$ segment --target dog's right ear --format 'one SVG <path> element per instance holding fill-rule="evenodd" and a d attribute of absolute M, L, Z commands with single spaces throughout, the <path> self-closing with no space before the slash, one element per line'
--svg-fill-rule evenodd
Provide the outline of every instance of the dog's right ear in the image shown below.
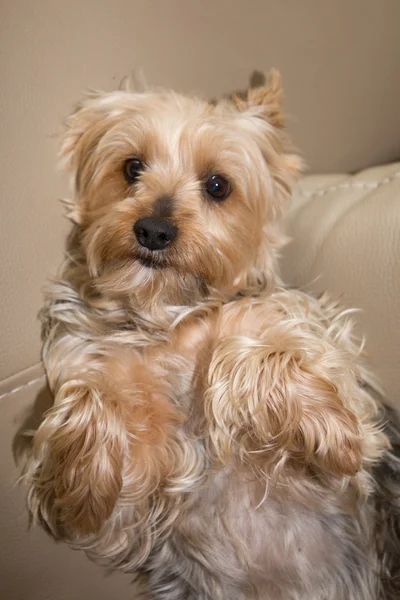
<path fill-rule="evenodd" d="M 72 172 L 72 183 L 74 199 L 66 202 L 69 209 L 69 218 L 80 225 L 82 220 L 80 202 L 84 198 L 89 185 L 95 172 L 98 159 L 97 149 L 102 138 L 121 120 L 121 116 L 125 114 L 128 110 L 132 111 L 132 96 L 125 91 L 117 91 L 113 92 L 92 92 L 80 103 L 66 121 L 64 133 L 60 151 L 60 167 Z"/>
<path fill-rule="evenodd" d="M 69 170 L 74 170 L 78 168 L 80 157 L 85 146 L 89 146 L 86 134 L 102 119 L 102 113 L 96 107 L 98 97 L 93 94 L 77 105 L 75 109 L 65 122 L 65 129 L 60 151 L 61 162 L 61 166 Z"/>
<path fill-rule="evenodd" d="M 59 155 L 60 159 L 59 164 L 62 169 L 69 171 L 72 175 L 71 184 L 73 199 L 62 200 L 67 210 L 67 215 L 70 220 L 78 225 L 82 223 L 82 205 L 80 201 L 84 195 L 85 181 L 89 179 L 90 168 L 93 163 L 93 154 L 98 143 L 109 127 L 109 121 L 106 117 L 106 113 L 101 107 L 101 99 L 106 94 L 96 93 L 91 93 L 79 104 L 65 122 L 64 131 Z"/>
<path fill-rule="evenodd" d="M 122 80 L 117 90 L 112 92 L 94 91 L 88 92 L 85 97 L 77 106 L 65 123 L 65 131 L 60 152 L 62 166 L 69 170 L 75 171 L 79 169 L 81 160 L 95 148 L 103 135 L 112 125 L 127 109 L 132 110 L 131 94 L 140 94 L 149 90 L 142 70 L 136 70 Z"/>
<path fill-rule="evenodd" d="M 75 195 L 80 197 L 85 173 L 91 166 L 94 151 L 102 137 L 111 128 L 117 117 L 110 101 L 112 94 L 104 93 L 91 93 L 80 103 L 66 121 L 62 144 L 60 149 L 61 167 L 72 172 L 74 176 Z"/>

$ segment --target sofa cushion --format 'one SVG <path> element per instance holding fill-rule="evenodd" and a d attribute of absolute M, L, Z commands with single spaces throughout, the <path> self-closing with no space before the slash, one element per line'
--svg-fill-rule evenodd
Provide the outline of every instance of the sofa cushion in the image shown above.
<path fill-rule="evenodd" d="M 293 241 L 285 249 L 282 262 L 282 275 L 285 282 L 297 287 L 304 287 L 316 293 L 326 290 L 342 299 L 345 306 L 360 308 L 361 312 L 354 316 L 360 325 L 359 330 L 366 335 L 366 348 L 371 363 L 379 377 L 389 402 L 400 408 L 400 169 L 400 163 L 368 169 L 354 176 L 346 175 L 309 176 L 304 178 L 294 193 L 285 229 Z"/>

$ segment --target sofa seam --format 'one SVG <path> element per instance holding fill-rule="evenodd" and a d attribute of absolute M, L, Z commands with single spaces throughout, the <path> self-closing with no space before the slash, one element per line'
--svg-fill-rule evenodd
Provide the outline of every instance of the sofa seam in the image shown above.
<path fill-rule="evenodd" d="M 38 382 L 46 377 L 44 374 L 27 382 L 22 385 L 18 386 L 15 388 L 7 392 L 0 395 L 0 400 L 1 400 L 17 392 Z"/>
<path fill-rule="evenodd" d="M 323 196 L 329 193 L 344 189 L 376 189 L 381 186 L 389 183 L 395 179 L 400 178 L 400 171 L 396 171 L 393 175 L 389 177 L 385 177 L 381 180 L 376 182 L 361 182 L 345 183 L 339 184 L 335 186 L 330 186 L 327 188 L 313 192 L 299 189 L 295 190 L 293 195 L 296 196 L 312 197 L 317 196 Z"/>

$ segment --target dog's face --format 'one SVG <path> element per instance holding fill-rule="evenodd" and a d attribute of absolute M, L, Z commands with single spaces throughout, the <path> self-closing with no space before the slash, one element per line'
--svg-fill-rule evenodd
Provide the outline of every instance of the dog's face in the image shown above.
<path fill-rule="evenodd" d="M 300 165 L 299 158 L 286 152 L 280 109 L 281 90 L 278 74 L 273 72 L 265 88 L 252 89 L 244 101 L 237 98 L 214 105 L 170 92 L 144 93 L 116 92 L 88 98 L 70 119 L 63 149 L 69 165 L 75 173 L 76 195 L 73 216 L 83 229 L 83 245 L 91 272 L 99 289 L 110 296 L 129 295 L 141 305 L 152 304 L 158 300 L 174 304 L 189 303 L 214 289 L 229 294 L 251 283 L 261 273 L 273 277 L 275 253 L 282 240 L 275 222 L 281 215 L 285 199 Z"/>

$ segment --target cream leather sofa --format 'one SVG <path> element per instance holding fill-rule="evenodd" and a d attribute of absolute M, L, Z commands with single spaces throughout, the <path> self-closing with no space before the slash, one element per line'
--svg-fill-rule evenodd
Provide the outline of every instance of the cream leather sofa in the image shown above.
<path fill-rule="evenodd" d="M 85 87 L 110 89 L 134 67 L 143 67 L 149 81 L 186 91 L 196 89 L 211 97 L 242 87 L 253 69 L 276 65 L 282 70 L 286 87 L 290 130 L 314 174 L 305 176 L 295 191 L 286 227 L 293 240 L 282 258 L 282 273 L 288 283 L 317 291 L 326 289 L 343 296 L 343 303 L 363 309 L 357 318 L 367 337 L 367 349 L 390 402 L 400 409 L 400 161 L 400 54 L 398 31 L 400 4 L 397 0 L 336 0 L 332 2 L 205 0 L 195 3 L 182 0 L 135 2 L 120 0 L 70 0 L 67 4 L 50 0 L 2 0 L 0 22 L 0 106 L 1 180 L 0 259 L 1 270 L 0 353 L 0 598 L 6 600 L 127 600 L 136 596 L 128 575 L 107 575 L 79 554 L 53 542 L 38 528 L 28 532 L 23 489 L 14 485 L 20 470 L 16 463 L 26 447 L 21 431 L 35 426 L 40 415 L 50 402 L 40 361 L 40 330 L 36 315 L 41 303 L 41 289 L 47 277 L 55 272 L 61 261 L 68 225 L 55 198 L 66 195 L 66 180 L 55 172 L 57 141 L 52 137 Z"/>

